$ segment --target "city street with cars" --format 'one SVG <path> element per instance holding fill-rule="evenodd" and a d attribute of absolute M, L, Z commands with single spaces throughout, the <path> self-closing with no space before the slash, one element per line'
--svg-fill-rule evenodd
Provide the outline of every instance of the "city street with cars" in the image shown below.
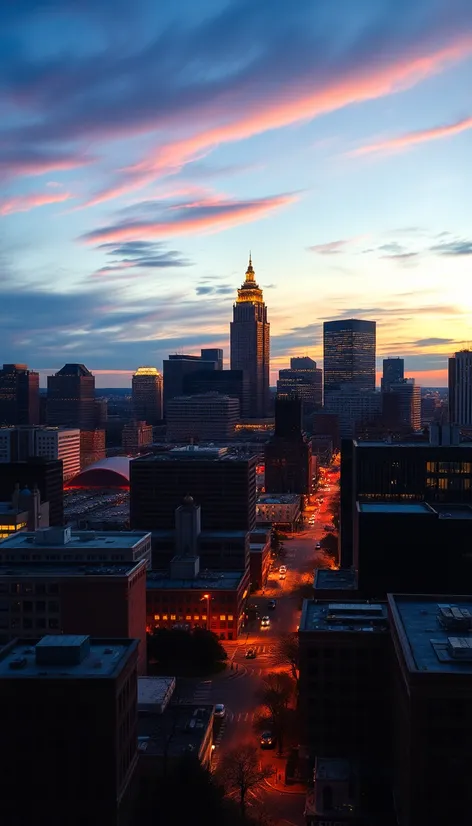
<path fill-rule="evenodd" d="M 228 656 L 228 664 L 224 673 L 205 680 L 186 680 L 180 689 L 194 702 L 222 704 L 225 709 L 219 719 L 213 757 L 213 769 L 217 768 L 219 760 L 226 750 L 248 741 L 259 746 L 262 764 L 272 764 L 275 770 L 274 775 L 256 794 L 270 813 L 277 817 L 279 823 L 303 824 L 303 790 L 284 785 L 285 758 L 279 758 L 268 739 L 261 744 L 261 732 L 254 731 L 254 721 L 261 711 L 257 695 L 267 674 L 274 671 L 289 670 L 289 666 L 281 661 L 278 643 L 281 638 L 298 630 L 301 609 L 300 584 L 303 579 L 312 581 L 313 570 L 323 561 L 323 551 L 317 546 L 326 533 L 325 526 L 331 522 L 330 503 L 338 491 L 339 475 L 337 470 L 327 474 L 325 486 L 313 495 L 311 503 L 305 511 L 302 530 L 284 536 L 284 557 L 275 563 L 264 588 L 251 596 L 251 604 L 257 603 L 259 619 L 251 620 L 237 641 L 224 643 Z"/>

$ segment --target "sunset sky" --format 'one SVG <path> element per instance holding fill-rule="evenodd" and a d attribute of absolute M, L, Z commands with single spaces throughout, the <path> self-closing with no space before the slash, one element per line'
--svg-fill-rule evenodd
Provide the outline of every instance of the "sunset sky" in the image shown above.
<path fill-rule="evenodd" d="M 446 384 L 446 356 L 472 341 L 472 0 L 175 0 L 172 4 L 145 0 L 0 0 L 0 361 L 25 363 L 47 375 L 68 361 L 85 363 L 97 376 L 97 386 L 127 386 L 131 372 L 143 363 L 159 367 L 169 352 L 198 353 L 201 346 L 224 346 L 227 364 L 232 303 L 245 272 L 249 251 L 269 309 L 273 381 L 292 355 L 310 355 L 322 364 L 322 320 L 351 317 L 377 320 L 378 356 L 405 356 L 406 374 L 429 386 Z"/>

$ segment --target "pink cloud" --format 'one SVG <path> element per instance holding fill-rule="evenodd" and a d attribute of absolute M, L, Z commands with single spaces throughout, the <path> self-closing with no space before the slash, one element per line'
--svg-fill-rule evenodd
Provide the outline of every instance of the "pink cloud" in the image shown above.
<path fill-rule="evenodd" d="M 412 146 L 431 141 L 447 138 L 459 134 L 472 128 L 472 117 L 468 117 L 454 123 L 423 130 L 414 131 L 394 138 L 387 139 L 363 146 L 349 153 L 352 156 L 360 156 L 373 153 L 385 153 L 405 150 Z"/>
<path fill-rule="evenodd" d="M 75 197 L 71 194 L 66 192 L 59 192 L 55 193 L 39 193 L 21 196 L 16 196 L 0 201 L 0 215 L 4 216 L 15 213 L 22 212 L 26 212 L 39 207 L 56 203 L 60 203 Z"/>
<path fill-rule="evenodd" d="M 261 219 L 274 210 L 295 202 L 299 196 L 292 194 L 285 194 L 276 196 L 247 201 L 216 200 L 200 201 L 196 204 L 180 205 L 180 212 L 174 219 L 157 221 L 132 221 L 102 228 L 83 236 L 83 240 L 92 244 L 108 242 L 126 241 L 138 239 L 168 237 L 206 231 L 206 232 L 219 231 L 253 220 Z"/>

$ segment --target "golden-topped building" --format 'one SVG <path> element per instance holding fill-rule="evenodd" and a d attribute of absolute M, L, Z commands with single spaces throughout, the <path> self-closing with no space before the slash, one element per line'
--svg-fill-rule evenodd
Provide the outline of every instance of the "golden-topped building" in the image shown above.
<path fill-rule="evenodd" d="M 250 256 L 244 282 L 238 290 L 236 302 L 233 306 L 233 320 L 230 325 L 231 369 L 243 370 L 247 379 L 248 389 L 246 409 L 242 411 L 243 418 L 260 418 L 268 415 L 269 401 L 270 328 L 267 318 L 267 309 L 263 299 L 263 291 L 256 282 L 251 255 Z"/>

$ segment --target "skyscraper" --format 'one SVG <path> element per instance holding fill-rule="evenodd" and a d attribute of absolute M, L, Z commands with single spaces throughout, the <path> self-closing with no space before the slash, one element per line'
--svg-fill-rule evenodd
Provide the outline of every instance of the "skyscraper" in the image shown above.
<path fill-rule="evenodd" d="M 332 391 L 338 391 L 344 386 L 349 385 L 349 391 L 375 391 L 376 323 L 377 322 L 353 319 L 325 322 L 323 326 L 324 350 L 324 388 L 325 398 Z"/>
<path fill-rule="evenodd" d="M 383 373 L 381 381 L 381 391 L 388 391 L 391 384 L 400 381 L 404 380 L 404 359 L 400 358 L 388 358 L 383 360 Z"/>
<path fill-rule="evenodd" d="M 132 377 L 132 394 L 133 412 L 135 419 L 149 423 L 147 424 L 156 425 L 163 417 L 163 381 L 162 374 L 154 367 L 144 366 L 146 367 L 139 367 Z"/>
<path fill-rule="evenodd" d="M 421 427 L 421 388 L 415 384 L 415 378 L 408 378 L 389 382 L 386 390 L 382 390 L 382 407 L 384 423 L 389 429 L 402 432 L 419 431 Z"/>
<path fill-rule="evenodd" d="M 4 364 L 0 374 L 0 425 L 26 425 L 39 424 L 39 373 L 28 370 L 26 364 Z"/>
<path fill-rule="evenodd" d="M 449 358 L 449 373 L 448 377 L 449 399 L 449 420 L 451 424 L 456 424 L 463 427 L 472 427 L 472 350 L 463 350 L 455 353 L 453 357 Z"/>
<path fill-rule="evenodd" d="M 315 361 L 308 357 L 296 357 L 290 359 L 290 369 L 283 369 L 279 371 L 279 378 L 277 382 L 277 394 L 295 396 L 301 399 L 303 403 L 303 415 L 311 414 L 322 407 L 322 370 L 317 367 Z"/>
<path fill-rule="evenodd" d="M 266 444 L 264 449 L 265 463 L 265 488 L 267 493 L 292 493 L 310 495 L 312 487 L 312 453 L 311 444 L 305 439 L 302 429 L 302 404 L 300 398 L 277 396 L 275 404 L 275 434 Z"/>
<path fill-rule="evenodd" d="M 201 349 L 201 359 L 204 361 L 215 361 L 215 369 L 219 371 L 223 371 L 223 350 L 219 348 L 210 348 L 208 349 Z"/>
<path fill-rule="evenodd" d="M 78 428 L 85 430 L 93 430 L 95 426 L 95 376 L 82 364 L 68 363 L 54 375 L 48 377 L 47 412 L 48 425 L 59 425 Z"/>
<path fill-rule="evenodd" d="M 172 398 L 178 397 L 184 395 L 184 381 L 186 377 L 202 370 L 208 371 L 217 369 L 218 360 L 214 358 L 204 359 L 200 356 L 188 355 L 175 354 L 169 355 L 168 359 L 163 361 L 163 397 L 164 415 L 166 415 L 167 405 Z M 213 355 L 215 350 L 211 350 Z"/>
<path fill-rule="evenodd" d="M 241 369 L 248 375 L 249 392 L 248 409 L 242 411 L 242 415 L 257 418 L 266 416 L 268 412 L 269 400 L 270 331 L 270 325 L 267 320 L 267 309 L 263 299 L 263 293 L 256 282 L 252 261 L 250 256 L 244 284 L 238 290 L 238 296 L 233 307 L 233 320 L 230 327 L 231 369 Z"/>

